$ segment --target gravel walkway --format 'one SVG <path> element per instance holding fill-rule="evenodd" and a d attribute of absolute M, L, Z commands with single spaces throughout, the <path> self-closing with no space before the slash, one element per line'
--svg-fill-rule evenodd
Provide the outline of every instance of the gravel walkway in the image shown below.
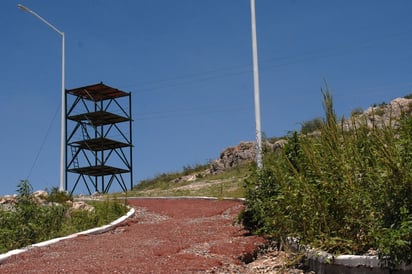
<path fill-rule="evenodd" d="M 10 257 L 0 265 L 0 273 L 206 273 L 222 273 L 226 269 L 239 270 L 244 269 L 241 258 L 251 253 L 265 242 L 262 238 L 247 235 L 246 231 L 234 223 L 238 214 L 243 207 L 242 202 L 229 200 L 187 199 L 129 199 L 129 204 L 136 209 L 136 214 L 130 219 L 118 226 L 112 231 L 98 235 L 83 236 L 65 240 L 49 246 L 34 248 L 24 253 Z"/>

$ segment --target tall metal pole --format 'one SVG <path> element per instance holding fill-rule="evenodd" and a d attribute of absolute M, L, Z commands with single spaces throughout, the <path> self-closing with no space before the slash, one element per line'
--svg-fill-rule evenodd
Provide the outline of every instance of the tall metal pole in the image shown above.
<path fill-rule="evenodd" d="M 262 135 L 261 128 L 260 105 L 259 82 L 258 60 L 257 45 L 256 25 L 255 6 L 255 0 L 250 0 L 251 12 L 252 37 L 252 42 L 253 64 L 254 88 L 255 117 L 256 131 L 256 160 L 257 166 L 259 170 L 263 168 L 262 155 Z"/>
<path fill-rule="evenodd" d="M 66 104 L 65 91 L 65 34 L 39 15 L 35 12 L 28 8 L 20 4 L 16 5 L 20 9 L 33 15 L 55 31 L 62 36 L 62 68 L 61 98 L 61 136 L 60 159 L 60 175 L 59 190 L 64 192 L 65 188 L 65 145 L 66 125 L 65 108 Z"/>
<path fill-rule="evenodd" d="M 60 159 L 60 179 L 59 190 L 62 191 L 68 190 L 66 188 L 65 176 L 66 144 L 66 107 L 65 84 L 65 36 L 64 32 L 61 32 L 62 38 L 62 74 L 61 79 L 62 77 L 61 90 L 61 126 Z"/>

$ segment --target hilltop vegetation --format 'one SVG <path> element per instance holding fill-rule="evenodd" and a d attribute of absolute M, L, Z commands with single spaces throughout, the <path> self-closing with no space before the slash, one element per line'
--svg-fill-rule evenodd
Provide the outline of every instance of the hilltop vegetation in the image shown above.
<path fill-rule="evenodd" d="M 253 164 L 249 162 L 235 168 L 216 174 L 210 173 L 210 164 L 201 165 L 197 165 L 193 167 L 185 167 L 183 172 L 165 173 L 159 175 L 152 179 L 144 180 L 134 187 L 132 191 L 127 195 L 132 196 L 203 196 L 223 198 L 224 197 L 231 197 L 235 198 L 244 197 L 244 193 L 243 182 L 251 172 Z"/>

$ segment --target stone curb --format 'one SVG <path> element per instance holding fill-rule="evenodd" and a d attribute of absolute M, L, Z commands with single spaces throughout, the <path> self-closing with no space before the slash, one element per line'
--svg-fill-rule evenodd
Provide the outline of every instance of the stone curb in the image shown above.
<path fill-rule="evenodd" d="M 135 208 L 131 207 L 127 214 L 110 223 L 110 224 L 80 232 L 76 233 L 70 235 L 49 240 L 38 243 L 19 249 L 12 250 L 0 255 L 0 264 L 5 260 L 14 255 L 20 254 L 37 247 L 42 247 L 50 245 L 58 242 L 64 240 L 79 237 L 77 236 L 92 235 L 104 233 L 111 230 L 116 226 L 123 222 L 135 214 Z"/>
<path fill-rule="evenodd" d="M 324 251 L 316 250 L 305 247 L 299 244 L 298 240 L 293 238 L 288 238 L 289 243 L 288 244 L 292 249 L 304 252 L 306 257 L 310 262 L 310 269 L 320 274 L 327 273 L 372 273 L 370 274 L 379 273 L 389 273 L 387 268 L 381 268 L 379 257 L 375 255 L 341 255 L 335 256 Z M 402 265 L 397 268 L 395 273 L 412 273 L 412 264 L 407 265 Z"/>
<path fill-rule="evenodd" d="M 363 273 L 366 268 L 371 273 L 387 273 L 388 269 L 380 267 L 380 261 L 378 256 L 358 255 L 342 255 L 334 256 L 330 254 L 321 252 L 312 252 L 306 256 L 311 260 L 316 261 L 321 264 L 325 265 L 338 266 L 342 266 L 353 270 L 349 273 Z M 412 273 L 412 264 L 407 265 L 401 265 L 397 268 L 395 270 L 400 273 Z M 325 273 L 327 272 L 320 271 L 316 273 Z M 320 269 L 324 269 L 321 266 Z"/>

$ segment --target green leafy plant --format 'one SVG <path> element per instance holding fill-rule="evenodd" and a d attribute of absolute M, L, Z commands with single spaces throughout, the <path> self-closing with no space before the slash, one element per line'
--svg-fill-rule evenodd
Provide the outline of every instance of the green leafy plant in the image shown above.
<path fill-rule="evenodd" d="M 128 209 L 126 205 L 114 199 L 99 202 L 95 202 L 95 210 L 91 211 L 81 210 L 72 210 L 66 202 L 72 198 L 65 193 L 53 188 L 48 198 L 52 205 L 45 206 L 36 204 L 32 191 L 32 187 L 28 181 L 24 180 L 18 184 L 17 189 L 18 193 L 16 203 L 11 209 L 0 209 L 0 253 L 13 249 L 20 248 L 38 242 L 61 236 L 109 223 L 119 217 L 126 213 Z"/>
<path fill-rule="evenodd" d="M 392 225 L 391 227 L 382 229 L 382 233 L 380 236 L 379 241 L 380 258 L 384 265 L 391 268 L 395 268 L 403 263 L 409 264 L 412 263 L 412 215 L 408 214 L 409 213 L 404 207 L 400 215 L 404 218 L 398 226 Z"/>
<path fill-rule="evenodd" d="M 321 128 L 324 122 L 322 118 L 316 118 L 311 120 L 303 122 L 301 126 L 301 130 L 302 134 L 306 134 L 311 133 Z"/>
<path fill-rule="evenodd" d="M 253 177 L 246 181 L 246 207 L 240 216 L 242 223 L 252 232 L 272 237 L 281 242 L 291 236 L 298 238 L 301 243 L 321 248 L 335 254 L 345 253 L 356 254 L 363 254 L 370 249 L 376 249 L 389 267 L 393 268 L 401 262 L 407 263 L 411 261 L 411 236 L 412 188 L 412 118 L 407 116 L 400 117 L 401 127 L 395 130 L 391 123 L 377 127 L 368 127 L 367 122 L 353 117 L 349 121 L 339 120 L 334 110 L 331 92 L 327 89 L 322 91 L 325 116 L 320 126 L 318 135 L 309 136 L 300 132 L 294 132 L 289 135 L 287 144 L 283 150 L 275 155 L 265 156 L 265 170 L 255 173 Z M 344 126 L 344 122 L 352 124 L 349 131 Z"/>
<path fill-rule="evenodd" d="M 412 99 L 412 93 L 410 93 L 406 95 L 403 97 L 406 99 Z"/>
<path fill-rule="evenodd" d="M 355 117 L 361 115 L 363 113 L 363 109 L 360 107 L 356 108 L 351 111 L 351 117 Z"/>
<path fill-rule="evenodd" d="M 48 195 L 46 198 L 46 199 L 48 202 L 57 203 L 63 204 L 68 201 L 73 201 L 73 197 L 68 192 L 64 191 L 60 191 L 57 187 L 53 187 L 48 193 Z"/>

